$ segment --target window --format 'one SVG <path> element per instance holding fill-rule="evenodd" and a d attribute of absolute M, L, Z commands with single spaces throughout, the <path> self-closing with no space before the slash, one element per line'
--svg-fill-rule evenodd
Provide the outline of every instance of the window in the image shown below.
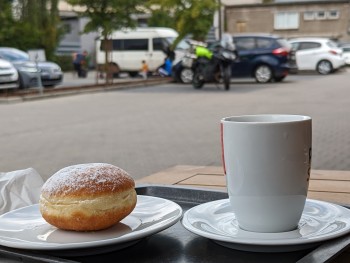
<path fill-rule="evenodd" d="M 112 39 L 114 40 L 102 40 L 101 42 L 100 51 L 105 51 L 107 47 L 109 51 L 110 50 L 116 50 L 120 51 L 125 50 L 144 51 L 148 51 L 148 39 L 126 39 L 122 40 L 116 39 Z"/>
<path fill-rule="evenodd" d="M 304 20 L 309 21 L 307 20 L 312 20 L 316 19 L 319 20 L 334 19 L 338 19 L 339 17 L 340 12 L 337 10 L 324 11 L 320 10 L 321 11 L 305 11 L 304 14 Z"/>
<path fill-rule="evenodd" d="M 339 17 L 339 11 L 337 10 L 331 10 L 327 12 L 327 15 L 328 19 L 338 19 Z"/>
<path fill-rule="evenodd" d="M 153 44 L 153 48 L 154 52 L 155 50 L 160 51 L 166 51 L 167 46 L 168 46 L 162 38 L 155 38 L 152 40 Z"/>
<path fill-rule="evenodd" d="M 301 42 L 299 45 L 298 50 L 302 50 L 313 49 L 321 47 L 321 44 L 316 42 Z"/>
<path fill-rule="evenodd" d="M 291 43 L 291 49 L 294 50 L 298 50 L 299 48 L 299 43 L 297 42 L 293 43 Z"/>
<path fill-rule="evenodd" d="M 276 30 L 291 29 L 298 29 L 299 27 L 299 13 L 297 12 L 276 12 L 274 18 L 274 27 Z"/>
<path fill-rule="evenodd" d="M 123 50 L 141 51 L 148 51 L 148 39 L 127 39 L 123 40 Z"/>
<path fill-rule="evenodd" d="M 304 20 L 308 21 L 310 20 L 314 20 L 315 18 L 315 12 L 313 11 L 305 11 L 304 14 Z"/>
<path fill-rule="evenodd" d="M 246 29 L 246 22 L 238 21 L 240 22 L 236 22 L 236 28 L 237 32 L 244 32 L 248 31 Z"/>
<path fill-rule="evenodd" d="M 63 24 L 63 30 L 65 34 L 69 34 L 72 33 L 72 25 L 70 24 Z"/>
<path fill-rule="evenodd" d="M 257 38 L 256 41 L 257 41 L 256 46 L 257 44 L 257 48 L 262 48 L 262 49 L 266 48 L 270 48 L 273 44 L 275 42 L 271 39 L 265 38 Z"/>
<path fill-rule="evenodd" d="M 123 46 L 122 48 L 122 40 L 114 40 L 112 41 L 113 45 L 112 43 L 113 50 L 122 50 Z"/>
<path fill-rule="evenodd" d="M 182 39 L 177 45 L 175 49 L 180 50 L 186 50 L 190 48 L 190 46 L 185 39 Z"/>
<path fill-rule="evenodd" d="M 255 38 L 251 37 L 239 37 L 241 38 L 236 38 L 234 39 L 235 45 L 237 50 L 250 50 L 255 48 Z"/>
<path fill-rule="evenodd" d="M 316 13 L 316 17 L 318 20 L 322 20 L 326 19 L 326 12 L 324 11 L 317 11 Z"/>

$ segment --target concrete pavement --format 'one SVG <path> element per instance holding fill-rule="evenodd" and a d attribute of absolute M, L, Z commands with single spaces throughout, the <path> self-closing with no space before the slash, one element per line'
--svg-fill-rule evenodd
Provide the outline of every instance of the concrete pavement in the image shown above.
<path fill-rule="evenodd" d="M 0 105 L 0 143 L 1 147 L 0 170 L 3 172 L 33 167 L 46 179 L 59 169 L 72 164 L 91 162 L 106 162 L 119 166 L 127 171 L 136 179 L 178 164 L 201 165 L 221 165 L 220 133 L 219 122 L 221 118 L 229 115 L 271 113 L 301 114 L 310 115 L 313 119 L 313 157 L 312 168 L 317 169 L 350 170 L 350 106 L 349 72 L 342 72 L 333 75 L 325 76 L 314 75 L 306 76 L 290 76 L 283 83 L 257 84 L 253 81 L 233 81 L 230 91 L 226 92 L 212 85 L 205 85 L 202 90 L 194 90 L 191 86 L 172 83 L 142 88 L 96 93 L 19 103 Z"/>
<path fill-rule="evenodd" d="M 69 87 L 80 86 L 96 84 L 103 84 L 105 83 L 105 79 L 100 77 L 99 73 L 93 70 L 89 71 L 86 78 L 78 78 L 76 73 L 72 71 L 73 72 L 65 72 L 64 74 L 64 78 L 62 84 L 58 85 L 58 87 Z M 118 83 L 128 81 L 133 81 L 142 79 L 140 78 L 130 78 L 128 74 L 120 74 L 122 75 L 118 78 L 114 78 L 112 83 Z"/>

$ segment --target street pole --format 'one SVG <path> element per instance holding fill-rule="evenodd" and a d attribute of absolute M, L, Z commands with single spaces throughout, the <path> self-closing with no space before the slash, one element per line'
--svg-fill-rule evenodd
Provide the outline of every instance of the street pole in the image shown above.
<path fill-rule="evenodd" d="M 218 0 L 218 21 L 219 19 L 218 24 L 219 30 L 218 34 L 219 33 L 218 37 L 219 35 L 219 40 L 221 40 L 222 34 L 222 12 L 221 8 L 222 6 L 221 0 Z"/>
<path fill-rule="evenodd" d="M 43 95 L 43 87 L 41 79 L 41 74 L 40 69 L 38 65 L 38 55 L 37 53 L 35 59 L 37 74 L 37 79 L 39 91 L 40 95 Z"/>

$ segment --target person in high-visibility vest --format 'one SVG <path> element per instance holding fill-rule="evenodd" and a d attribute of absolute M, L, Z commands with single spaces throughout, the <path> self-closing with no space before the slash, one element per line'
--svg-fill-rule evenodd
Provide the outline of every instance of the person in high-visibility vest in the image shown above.
<path fill-rule="evenodd" d="M 205 57 L 209 59 L 211 59 L 213 55 L 212 50 L 211 52 L 208 48 L 201 46 L 197 46 L 195 49 L 195 53 L 197 57 Z"/>

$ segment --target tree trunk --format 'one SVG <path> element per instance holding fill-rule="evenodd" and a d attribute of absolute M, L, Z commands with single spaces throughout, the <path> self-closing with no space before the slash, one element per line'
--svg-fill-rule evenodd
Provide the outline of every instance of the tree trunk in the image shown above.
<path fill-rule="evenodd" d="M 104 67 L 105 75 L 105 84 L 108 85 L 112 83 L 113 81 L 113 74 L 111 71 L 110 63 L 109 59 L 110 57 L 110 53 L 112 50 L 112 40 L 110 39 L 109 38 L 107 34 L 104 34 L 103 39 L 104 37 L 104 41 L 105 59 L 105 63 Z"/>

